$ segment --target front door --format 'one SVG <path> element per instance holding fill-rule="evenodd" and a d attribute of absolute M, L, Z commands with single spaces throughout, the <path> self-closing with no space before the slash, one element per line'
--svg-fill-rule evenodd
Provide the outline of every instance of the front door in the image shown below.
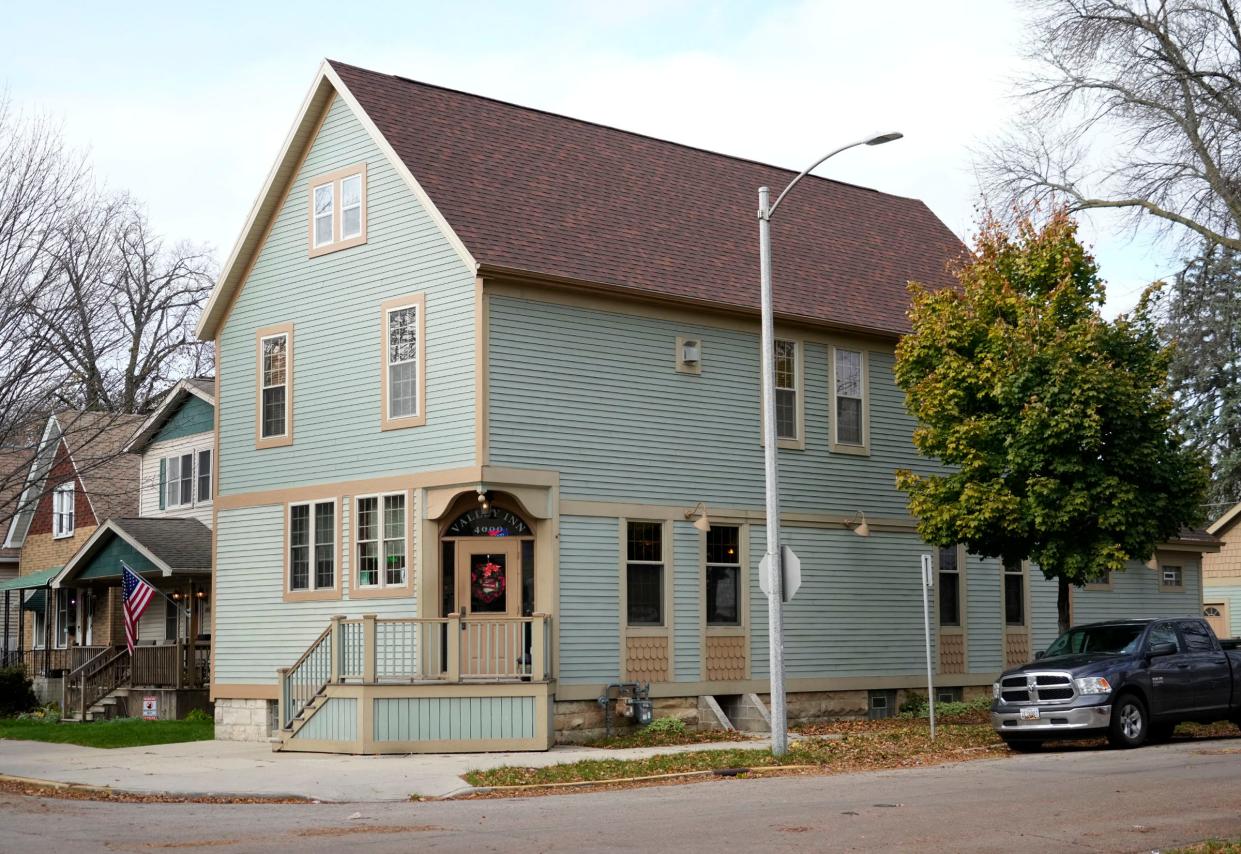
<path fill-rule="evenodd" d="M 501 678 L 521 675 L 524 658 L 524 626 L 521 620 L 521 584 L 520 541 L 494 539 L 465 539 L 457 541 L 456 592 L 456 608 L 461 617 L 460 669 L 463 676 Z"/>
<path fill-rule="evenodd" d="M 1204 604 L 1203 615 L 1218 639 L 1225 639 L 1230 637 L 1230 633 L 1227 616 L 1227 604 L 1222 602 Z"/>

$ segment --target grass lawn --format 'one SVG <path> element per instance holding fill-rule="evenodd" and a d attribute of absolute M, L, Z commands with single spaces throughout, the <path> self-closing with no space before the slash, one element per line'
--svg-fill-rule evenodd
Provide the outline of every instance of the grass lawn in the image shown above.
<path fill-rule="evenodd" d="M 214 722 L 172 721 L 147 721 L 135 718 L 123 718 L 114 720 L 83 723 L 63 723 L 45 720 L 23 719 L 0 719 L 0 739 L 11 739 L 73 744 L 99 748 L 115 748 L 210 740 L 214 735 Z"/>
<path fill-rule="evenodd" d="M 472 786 L 489 787 L 600 781 L 710 770 L 786 766 L 811 766 L 810 770 L 820 773 L 916 766 L 1006 754 L 1007 750 L 988 725 L 947 725 L 940 727 L 937 741 L 930 742 L 928 726 L 914 720 L 837 727 L 831 740 L 792 736 L 789 753 L 778 759 L 765 749 L 734 749 L 699 751 L 629 760 L 615 759 L 588 760 L 538 768 L 512 766 L 470 772 L 464 777 Z"/>
<path fill-rule="evenodd" d="M 1224 841 L 1220 840 L 1209 840 L 1192 846 L 1168 850 L 1165 854 L 1241 854 L 1241 840 Z"/>

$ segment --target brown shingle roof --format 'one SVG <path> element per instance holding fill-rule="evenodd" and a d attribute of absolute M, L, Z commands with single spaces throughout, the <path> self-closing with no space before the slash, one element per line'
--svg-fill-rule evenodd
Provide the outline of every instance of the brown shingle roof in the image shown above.
<path fill-rule="evenodd" d="M 701 301 L 758 310 L 757 187 L 766 184 L 777 193 L 795 176 L 794 172 L 515 105 L 331 62 L 335 71 L 482 266 L 636 290 L 659 296 Z M 962 253 L 963 245 L 922 202 L 820 178 L 810 178 L 785 200 L 773 220 L 773 273 L 777 314 L 896 334 L 908 330 L 906 284 L 913 279 L 938 288 L 952 283 L 944 264 Z"/>

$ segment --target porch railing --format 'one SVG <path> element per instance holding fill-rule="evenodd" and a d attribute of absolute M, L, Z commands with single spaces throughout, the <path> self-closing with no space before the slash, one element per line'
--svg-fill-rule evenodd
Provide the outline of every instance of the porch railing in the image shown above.
<path fill-rule="evenodd" d="M 67 674 L 62 683 L 62 710 L 65 714 L 76 713 L 81 721 L 86 721 L 86 711 L 97 702 L 129 681 L 131 665 L 130 656 L 125 647 L 114 648 L 106 647 L 95 656 Z"/>
<path fill-rule="evenodd" d="M 62 684 L 62 708 L 66 714 L 78 714 L 84 719 L 86 710 L 108 694 L 122 687 L 181 688 L 202 686 L 208 681 L 207 667 L 210 655 L 210 642 L 185 643 L 180 642 L 175 644 L 136 646 L 132 655 L 123 647 L 96 646 L 75 648 L 70 660 L 82 660 L 81 664 L 66 672 Z"/>
<path fill-rule="evenodd" d="M 281 722 L 286 729 L 328 683 L 455 683 L 473 681 L 545 681 L 549 676 L 548 655 L 551 621 L 544 613 L 520 618 L 465 618 L 453 613 L 444 618 L 403 618 L 383 619 L 370 615 L 359 618 L 336 617 L 292 667 L 278 669 Z"/>
<path fill-rule="evenodd" d="M 108 647 L 101 645 L 84 645 L 62 648 L 35 648 L 20 650 L 11 650 L 4 654 L 0 666 L 9 667 L 22 667 L 30 676 L 51 674 L 57 672 L 75 670 Z"/>

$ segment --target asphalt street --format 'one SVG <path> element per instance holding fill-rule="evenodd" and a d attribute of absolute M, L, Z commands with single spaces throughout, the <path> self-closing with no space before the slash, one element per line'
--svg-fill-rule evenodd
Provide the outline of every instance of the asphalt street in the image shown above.
<path fill-rule="evenodd" d="M 0 796 L 0 851 L 147 852 L 165 850 L 341 852 L 400 851 L 749 851 L 1150 851 L 1212 837 L 1241 837 L 1241 739 L 1215 739 L 1125 751 L 1075 749 L 938 767 L 835 776 L 716 781 L 700 784 L 524 799 L 379 804 L 231 805 L 126 804 Z"/>

